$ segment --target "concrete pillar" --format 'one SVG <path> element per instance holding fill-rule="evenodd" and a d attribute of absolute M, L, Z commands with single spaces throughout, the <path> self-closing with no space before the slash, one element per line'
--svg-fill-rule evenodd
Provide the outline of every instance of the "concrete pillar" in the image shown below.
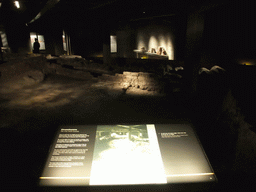
<path fill-rule="evenodd" d="M 185 65 L 187 73 L 187 85 L 188 91 L 193 97 L 196 93 L 197 87 L 198 71 L 200 67 L 200 63 L 202 47 L 203 36 L 204 24 L 204 15 L 201 13 L 197 12 L 193 12 L 188 15 L 187 25 L 186 36 L 185 58 Z"/>
<path fill-rule="evenodd" d="M 26 53 L 30 52 L 29 42 L 30 36 L 29 32 L 25 25 L 20 24 L 15 22 L 11 23 L 10 21 L 11 24 L 7 24 L 5 29 L 7 41 L 10 48 L 13 53 Z"/>
<path fill-rule="evenodd" d="M 111 59 L 110 44 L 110 32 L 108 28 L 108 26 L 104 26 L 103 31 L 103 63 L 105 64 L 109 64 L 111 63 Z"/>
<path fill-rule="evenodd" d="M 136 48 L 135 32 L 130 26 L 126 26 L 124 29 L 117 31 L 117 57 L 124 58 L 136 58 L 136 53 L 132 51 Z"/>
<path fill-rule="evenodd" d="M 4 59 L 3 60 L 3 55 L 1 47 L 3 46 L 2 43 L 2 39 L 0 34 L 0 64 L 3 63 Z"/>
<path fill-rule="evenodd" d="M 62 35 L 62 31 L 57 29 L 54 31 L 52 30 L 48 32 L 45 36 L 46 48 L 46 53 L 49 54 L 58 56 L 64 54 L 63 44 Z"/>

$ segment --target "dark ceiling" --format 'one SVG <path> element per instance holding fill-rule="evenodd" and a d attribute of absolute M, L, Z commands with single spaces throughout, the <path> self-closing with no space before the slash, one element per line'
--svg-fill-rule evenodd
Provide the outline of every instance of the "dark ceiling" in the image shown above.
<path fill-rule="evenodd" d="M 100 0 L 66 0 L 62 0 L 55 6 L 55 14 L 66 20 L 76 21 L 79 20 L 85 21 L 90 20 L 115 20 L 113 21 L 122 20 L 127 20 L 158 15 L 181 14 L 185 14 L 191 6 L 191 1 L 187 0 L 179 0 L 166 1 L 160 0 L 156 1 L 136 0 L 110 0 L 106 1 Z M 193 1 L 193 5 L 199 5 L 199 0 Z"/>
<path fill-rule="evenodd" d="M 144 18 L 157 17 L 162 16 L 185 15 L 193 9 L 199 9 L 203 6 L 208 6 L 213 7 L 216 5 L 223 4 L 225 1 L 215 0 L 174 0 L 170 1 L 164 0 L 151 1 L 147 0 L 19 0 L 20 4 L 20 8 L 15 7 L 14 0 L 0 0 L 2 3 L 0 10 L 0 24 L 9 25 L 16 24 L 23 25 L 28 24 L 32 26 L 36 24 L 33 23 L 39 23 L 44 25 L 54 20 L 58 23 L 66 23 L 69 25 L 79 25 L 83 24 L 90 25 L 101 25 L 105 23 L 115 23 L 123 21 L 129 21 Z M 227 3 L 229 0 L 225 0 Z"/>
<path fill-rule="evenodd" d="M 19 0 L 19 2 L 20 8 L 17 8 L 14 3 L 16 1 L 10 0 L 1 0 L 0 15 L 0 24 L 9 24 L 12 22 L 19 23 L 23 23 L 23 24 L 28 22 L 34 18 L 42 8 L 46 4 L 47 0 Z"/>

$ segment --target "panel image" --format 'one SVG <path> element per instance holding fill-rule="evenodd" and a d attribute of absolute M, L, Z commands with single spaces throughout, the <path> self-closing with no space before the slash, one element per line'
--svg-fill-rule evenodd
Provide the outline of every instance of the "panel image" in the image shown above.
<path fill-rule="evenodd" d="M 167 183 L 162 160 L 154 125 L 103 125 L 101 126 L 97 126 L 96 138 L 95 142 L 92 166 L 90 180 L 90 185 L 100 185 L 145 184 L 154 184 Z"/>

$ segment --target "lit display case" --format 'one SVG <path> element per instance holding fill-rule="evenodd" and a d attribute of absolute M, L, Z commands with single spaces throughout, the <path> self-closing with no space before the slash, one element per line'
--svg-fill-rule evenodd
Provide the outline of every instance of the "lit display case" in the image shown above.
<path fill-rule="evenodd" d="M 142 59 L 155 59 L 168 60 L 168 55 L 160 55 L 156 53 L 144 52 L 140 50 L 134 50 L 135 54 L 136 52 L 136 57 Z"/>

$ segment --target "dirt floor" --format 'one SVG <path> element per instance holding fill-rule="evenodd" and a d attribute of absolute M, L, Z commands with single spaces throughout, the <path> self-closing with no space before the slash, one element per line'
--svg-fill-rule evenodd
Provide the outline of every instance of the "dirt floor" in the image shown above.
<path fill-rule="evenodd" d="M 79 122 L 88 123 L 126 122 L 135 121 L 140 121 L 141 117 L 136 119 L 138 113 L 145 114 L 145 119 L 165 119 L 170 117 L 170 113 L 166 110 L 173 110 L 172 108 L 177 106 L 171 106 L 165 109 L 162 108 L 169 99 L 167 101 L 166 96 L 144 90 L 136 89 L 129 89 L 125 91 L 120 87 L 115 87 L 107 82 L 103 82 L 78 80 L 58 75 L 50 75 L 42 82 L 37 84 L 16 89 L 9 88 L 8 92 L 2 88 L 1 92 L 1 104 L 0 102 L 1 112 L 0 125 L 3 127 L 14 125 L 29 118 L 37 116 L 45 119 L 45 116 L 50 116 L 49 119 L 57 118 L 59 123 L 75 123 Z M 162 102 L 163 105 L 158 105 Z M 142 99 L 144 104 L 141 103 Z M 128 102 L 129 104 L 123 104 Z"/>

